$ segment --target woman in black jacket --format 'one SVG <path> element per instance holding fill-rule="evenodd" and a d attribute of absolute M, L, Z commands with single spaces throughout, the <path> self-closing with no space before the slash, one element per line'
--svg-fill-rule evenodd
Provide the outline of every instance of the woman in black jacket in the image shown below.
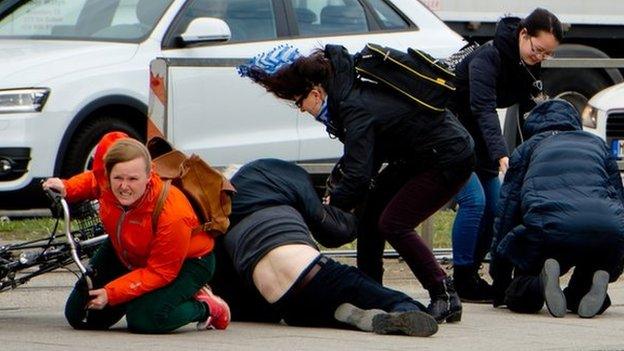
<path fill-rule="evenodd" d="M 459 208 L 453 230 L 454 275 L 457 291 L 463 301 L 487 301 L 492 299 L 491 286 L 478 276 L 478 269 L 490 247 L 492 236 L 492 224 L 500 189 L 499 172 L 504 173 L 509 165 L 508 149 L 504 141 L 496 109 L 520 104 L 520 111 L 527 111 L 535 105 L 531 97 L 541 94 L 541 84 L 539 80 L 540 62 L 551 57 L 562 38 L 562 28 L 557 18 L 547 10 L 538 8 L 523 20 L 513 17 L 504 18 L 498 23 L 494 39 L 480 47 L 459 63 L 456 69 L 456 93 L 449 106 L 473 137 L 475 143 L 476 171 L 456 197 Z"/>
<path fill-rule="evenodd" d="M 318 50 L 307 56 L 297 56 L 292 62 L 270 72 L 253 64 L 245 67 L 240 71 L 280 98 L 293 101 L 302 112 L 308 112 L 327 127 L 327 131 L 344 143 L 344 154 L 339 162 L 341 169 L 341 178 L 331 190 L 325 202 L 348 211 L 365 203 L 358 232 L 358 267 L 375 280 L 381 283 L 383 270 L 382 255 L 386 239 L 405 260 L 418 279 L 429 292 L 432 300 L 430 311 L 438 321 L 457 321 L 461 315 L 461 305 L 449 280 L 430 250 L 414 230 L 417 225 L 435 212 L 453 196 L 467 180 L 473 165 L 472 141 L 468 133 L 451 113 L 421 113 L 403 96 L 371 83 L 357 80 L 353 58 L 343 46 L 327 45 L 324 50 Z M 380 172 L 383 163 L 389 164 Z"/>

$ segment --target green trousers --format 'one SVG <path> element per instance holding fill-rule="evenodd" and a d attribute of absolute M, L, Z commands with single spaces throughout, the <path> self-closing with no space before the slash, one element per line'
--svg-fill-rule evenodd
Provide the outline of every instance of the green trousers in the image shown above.
<path fill-rule="evenodd" d="M 176 279 L 169 284 L 159 289 L 140 296 L 126 303 L 113 306 L 107 306 L 101 310 L 89 310 L 85 309 L 88 298 L 88 292 L 83 280 L 78 281 L 68 299 L 65 308 L 65 316 L 70 325 L 76 329 L 100 330 L 107 329 L 116 323 L 125 315 L 128 328 L 131 332 L 140 333 L 167 333 L 192 322 L 204 320 L 208 317 L 209 312 L 205 304 L 194 299 L 193 295 L 204 285 L 208 283 L 214 274 L 215 264 L 214 254 L 210 253 L 202 258 L 186 259 Z M 94 271 L 93 282 L 94 289 L 101 288 L 111 281 L 128 272 L 127 268 L 121 264 L 109 240 L 106 240 L 90 261 L 91 266 Z"/>

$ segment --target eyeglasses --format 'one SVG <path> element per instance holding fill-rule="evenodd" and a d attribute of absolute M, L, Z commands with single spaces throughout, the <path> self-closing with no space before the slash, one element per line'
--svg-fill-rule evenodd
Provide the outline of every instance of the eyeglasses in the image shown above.
<path fill-rule="evenodd" d="M 299 98 L 294 101 L 294 107 L 301 110 L 303 102 L 309 95 L 312 89 L 310 89 L 299 97 Z"/>
<path fill-rule="evenodd" d="M 537 50 L 532 41 L 533 37 L 529 36 L 528 36 L 532 53 L 535 55 L 540 57 L 545 60 L 551 58 L 555 55 L 554 54 L 551 50 L 551 52 L 546 52 L 545 50 L 541 49 Z"/>

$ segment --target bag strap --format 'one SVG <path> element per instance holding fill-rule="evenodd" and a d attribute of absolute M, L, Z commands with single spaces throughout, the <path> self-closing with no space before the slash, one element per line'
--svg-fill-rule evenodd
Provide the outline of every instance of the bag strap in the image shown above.
<path fill-rule="evenodd" d="M 191 233 L 193 234 L 193 235 L 203 231 L 204 232 L 214 236 L 212 232 L 213 226 L 212 221 L 209 221 L 204 223 L 199 225 L 199 226 L 194 228 Z"/>
<path fill-rule="evenodd" d="M 164 206 L 165 201 L 171 184 L 171 180 L 169 179 L 164 181 L 163 187 L 159 195 L 156 205 L 152 214 L 152 231 L 154 235 L 156 233 L 158 220 Z"/>
<path fill-rule="evenodd" d="M 163 187 L 158 197 L 156 205 L 152 214 L 152 233 L 156 234 L 158 219 L 162 211 L 172 180 L 168 179 L 163 182 Z M 202 231 L 210 233 L 213 228 L 212 221 L 210 221 L 200 225 L 192 230 L 191 234 L 196 234 Z"/>

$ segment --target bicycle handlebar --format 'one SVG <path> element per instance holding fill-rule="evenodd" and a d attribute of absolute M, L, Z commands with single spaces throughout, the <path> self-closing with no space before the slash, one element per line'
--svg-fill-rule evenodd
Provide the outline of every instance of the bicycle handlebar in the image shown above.
<path fill-rule="evenodd" d="M 62 211 L 64 223 L 64 229 L 68 244 L 69 244 L 72 258 L 85 278 L 86 283 L 89 290 L 93 289 L 92 279 L 88 275 L 89 271 L 81 262 L 78 252 L 78 248 L 75 240 L 73 237 L 71 230 L 71 218 L 68 204 L 64 197 L 58 192 L 53 189 L 49 188 L 44 190 L 46 194 L 53 202 L 55 208 L 59 213 L 61 209 Z M 56 206 L 61 205 L 60 209 Z"/>
<path fill-rule="evenodd" d="M 44 189 L 44 191 L 49 198 L 53 201 L 55 202 L 62 198 L 62 196 L 59 192 L 54 189 L 50 188 L 46 188 L 48 189 Z"/>

